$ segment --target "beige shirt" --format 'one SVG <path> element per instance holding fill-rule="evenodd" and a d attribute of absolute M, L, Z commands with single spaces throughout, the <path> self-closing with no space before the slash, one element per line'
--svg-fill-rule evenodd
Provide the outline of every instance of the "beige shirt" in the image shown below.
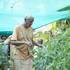
<path fill-rule="evenodd" d="M 11 39 L 12 40 L 24 41 L 28 41 L 32 42 L 33 35 L 33 31 L 31 27 L 27 29 L 22 25 L 18 26 L 15 28 L 12 36 Z M 31 47 L 25 44 L 22 45 L 18 46 L 16 46 L 12 45 L 11 48 L 11 56 L 15 59 L 27 59 L 31 57 L 30 53 L 29 52 L 29 48 Z M 18 48 L 19 48 L 19 49 L 18 50 Z"/>

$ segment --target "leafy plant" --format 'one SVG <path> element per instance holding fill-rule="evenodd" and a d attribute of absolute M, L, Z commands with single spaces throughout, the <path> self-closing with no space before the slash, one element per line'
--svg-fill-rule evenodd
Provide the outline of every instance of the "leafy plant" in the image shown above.
<path fill-rule="evenodd" d="M 67 28 L 65 32 L 64 31 L 60 34 L 54 37 L 50 37 L 48 41 L 47 43 L 46 41 L 46 47 L 40 48 L 36 48 L 35 50 L 37 51 L 35 53 L 36 57 L 34 59 L 34 66 L 36 69 L 37 70 L 70 70 L 70 28 Z"/>
<path fill-rule="evenodd" d="M 68 11 L 69 10 L 70 12 L 70 6 L 67 6 L 63 8 L 58 10 L 59 11 Z"/>

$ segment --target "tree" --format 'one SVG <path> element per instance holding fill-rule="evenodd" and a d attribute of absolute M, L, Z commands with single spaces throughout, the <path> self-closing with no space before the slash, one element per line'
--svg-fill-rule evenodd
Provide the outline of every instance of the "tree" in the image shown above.
<path fill-rule="evenodd" d="M 70 6 L 67 6 L 63 8 L 58 10 L 59 12 L 64 11 L 70 11 Z"/>

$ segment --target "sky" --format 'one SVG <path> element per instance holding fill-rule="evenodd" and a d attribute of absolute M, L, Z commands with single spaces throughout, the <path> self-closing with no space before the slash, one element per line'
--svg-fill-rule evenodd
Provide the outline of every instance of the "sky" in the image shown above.
<path fill-rule="evenodd" d="M 41 26 L 49 23 L 59 19 L 62 18 L 70 16 L 69 15 L 68 11 L 64 12 L 57 12 L 57 10 L 69 5 L 70 5 L 70 0 L 0 0 L 0 31 L 10 31 L 14 29 L 12 28 L 16 27 L 14 26 L 20 24 L 24 22 L 24 17 L 27 16 L 33 16 L 35 18 L 33 26 L 33 28 L 37 28 Z"/>

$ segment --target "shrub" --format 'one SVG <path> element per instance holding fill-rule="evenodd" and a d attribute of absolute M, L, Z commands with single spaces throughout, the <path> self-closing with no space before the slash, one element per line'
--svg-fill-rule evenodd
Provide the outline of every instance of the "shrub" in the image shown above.
<path fill-rule="evenodd" d="M 48 47 L 38 48 L 36 49 L 35 52 L 36 57 L 34 59 L 34 66 L 36 69 L 37 70 L 70 70 L 70 29 L 68 29 L 64 32 L 63 32 L 55 37 L 50 37 L 49 41 L 46 43 L 46 46 Z"/>

